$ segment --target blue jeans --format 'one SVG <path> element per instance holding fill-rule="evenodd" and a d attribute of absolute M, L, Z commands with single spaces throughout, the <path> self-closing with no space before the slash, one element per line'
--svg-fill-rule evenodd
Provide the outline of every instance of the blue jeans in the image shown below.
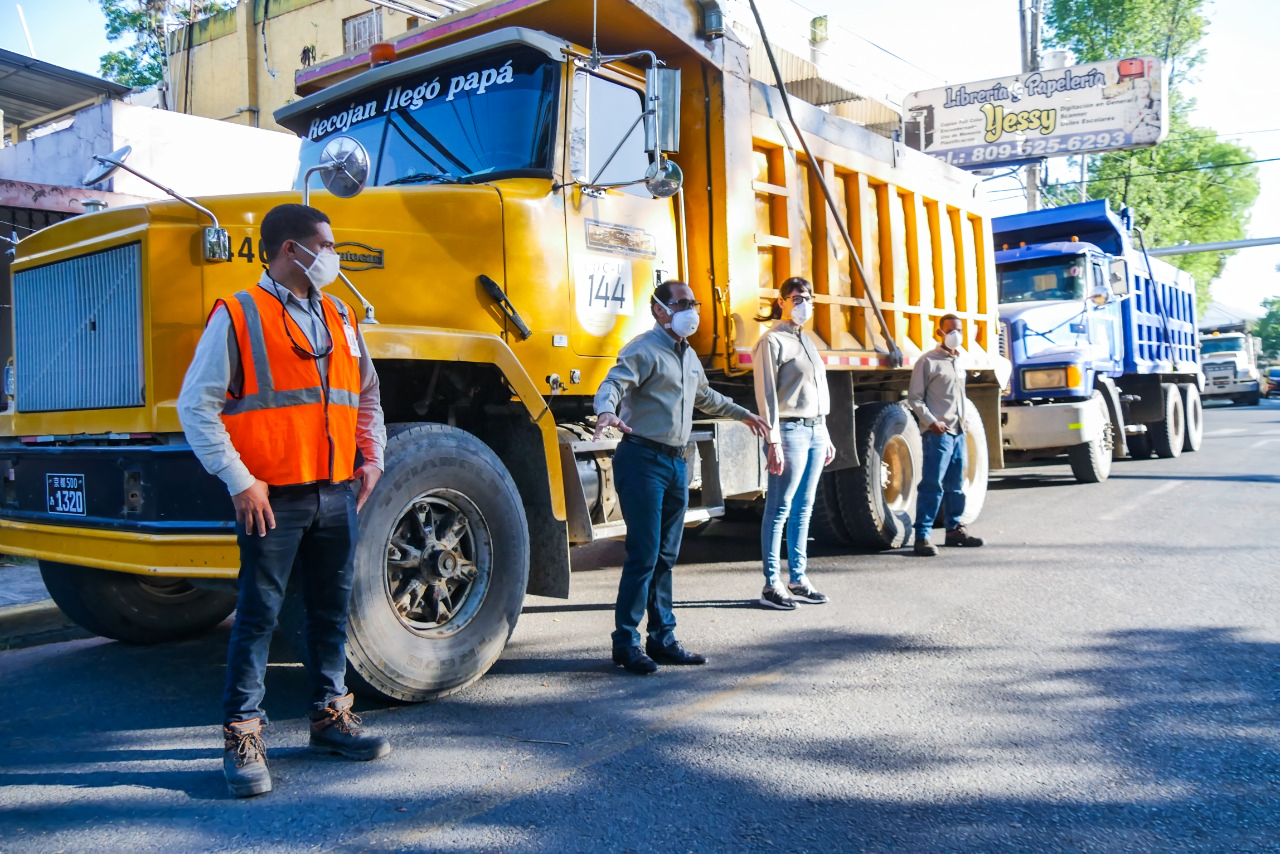
<path fill-rule="evenodd" d="M 765 509 L 761 529 L 761 543 L 766 586 L 772 586 L 780 580 L 779 554 L 784 526 L 787 534 L 790 583 L 798 583 L 804 579 L 806 570 L 808 528 L 819 482 L 824 466 L 829 437 L 825 425 L 806 426 L 799 422 L 784 422 L 780 424 L 784 465 L 782 475 L 769 474 Z"/>
<path fill-rule="evenodd" d="M 958 528 L 965 506 L 963 482 L 966 465 L 966 434 L 937 434 L 927 430 L 922 436 L 923 456 L 923 473 L 919 488 L 915 523 L 914 527 L 916 540 L 928 540 L 940 507 L 943 511 L 944 523 L 947 530 Z"/>
<path fill-rule="evenodd" d="M 323 709 L 330 701 L 347 693 L 345 644 L 357 530 L 355 493 L 350 482 L 271 489 L 270 501 L 276 524 L 264 537 L 245 534 L 243 525 L 236 525 L 241 562 L 237 610 L 229 644 L 223 705 L 225 723 L 267 718 L 261 707 L 265 691 L 264 682 L 270 642 L 292 573 L 297 571 L 306 609 L 306 661 L 313 709 Z"/>
<path fill-rule="evenodd" d="M 611 634 L 614 649 L 640 645 L 639 625 L 647 610 L 649 639 L 662 647 L 674 643 L 675 617 L 672 609 L 673 591 L 672 572 L 678 557 L 688 499 L 686 465 L 683 457 L 673 457 L 625 440 L 618 447 L 613 459 L 616 488 L 627 529 L 625 544 L 626 553 L 615 608 L 615 631 Z"/>

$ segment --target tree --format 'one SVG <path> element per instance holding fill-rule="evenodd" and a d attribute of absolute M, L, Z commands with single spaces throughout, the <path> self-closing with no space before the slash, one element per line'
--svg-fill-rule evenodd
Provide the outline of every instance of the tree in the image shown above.
<path fill-rule="evenodd" d="M 163 80 L 167 64 L 166 35 L 170 26 L 195 21 L 236 5 L 236 0 L 127 0 L 99 0 L 106 22 L 107 39 L 113 43 L 131 40 L 124 49 L 112 51 L 100 58 L 100 72 L 105 78 L 139 89 L 148 88 Z"/>
<path fill-rule="evenodd" d="M 1280 352 L 1280 296 L 1275 296 L 1263 301 L 1263 306 L 1267 311 L 1266 315 L 1257 322 L 1254 331 L 1261 341 L 1264 350 L 1267 354 Z"/>
<path fill-rule="evenodd" d="M 1052 46 L 1072 49 L 1079 62 L 1094 62 L 1152 53 L 1164 61 L 1170 113 L 1170 132 L 1166 141 L 1154 148 L 1090 156 L 1089 185 L 1090 195 L 1108 197 L 1115 208 L 1131 206 L 1150 248 L 1186 241 L 1196 243 L 1243 239 L 1259 186 L 1252 150 L 1221 138 L 1211 129 L 1194 125 L 1189 118 L 1195 103 L 1181 92 L 1205 57 L 1198 45 L 1209 23 L 1203 13 L 1207 0 L 1049 0 L 1045 21 L 1052 34 L 1045 40 Z M 1165 259 L 1196 277 L 1198 300 L 1202 307 L 1208 303 L 1211 282 L 1221 273 L 1230 252 L 1171 256 Z M 1076 185 L 1050 187 L 1050 198 L 1075 202 Z"/>

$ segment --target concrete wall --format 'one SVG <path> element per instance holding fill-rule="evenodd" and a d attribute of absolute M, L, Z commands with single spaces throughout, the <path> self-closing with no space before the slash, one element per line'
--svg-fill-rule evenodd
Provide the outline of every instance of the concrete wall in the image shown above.
<path fill-rule="evenodd" d="M 170 35 L 169 83 L 173 107 L 180 112 L 226 121 L 284 131 L 272 118 L 275 110 L 295 99 L 294 75 L 303 65 L 303 49 L 314 48 L 314 61 L 322 61 L 343 55 L 343 20 L 378 8 L 364 0 L 271 0 L 265 24 L 266 50 L 263 45 L 263 0 L 251 0 Z M 384 40 L 407 31 L 410 16 L 382 7 L 382 32 Z M 187 43 L 192 45 L 188 59 Z"/>
<path fill-rule="evenodd" d="M 127 164 L 185 195 L 217 195 L 290 189 L 296 176 L 300 142 L 295 136 L 113 101 L 79 112 L 70 127 L 0 150 L 0 180 L 72 187 L 79 187 L 92 162 L 92 155 L 108 153 L 127 144 L 134 147 Z M 122 170 L 97 188 L 151 199 L 163 196 L 162 191 Z"/>

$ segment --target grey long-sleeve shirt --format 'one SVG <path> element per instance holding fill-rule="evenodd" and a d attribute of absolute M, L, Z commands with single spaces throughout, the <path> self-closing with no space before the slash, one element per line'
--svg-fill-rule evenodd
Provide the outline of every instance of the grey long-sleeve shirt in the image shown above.
<path fill-rule="evenodd" d="M 923 354 L 914 365 L 908 392 L 908 405 L 916 416 L 922 430 L 927 430 L 934 423 L 940 421 L 947 425 L 948 432 L 956 434 L 963 432 L 966 427 L 965 373 L 961 364 L 963 351 L 954 356 L 940 346 Z"/>
<path fill-rule="evenodd" d="M 710 388 L 699 358 L 685 342 L 677 342 L 660 326 L 655 325 L 652 329 L 634 338 L 624 346 L 595 396 L 594 406 L 596 414 L 615 413 L 639 437 L 674 447 L 682 447 L 687 444 L 691 432 L 694 408 L 714 417 L 730 417 L 741 421 L 752 413 Z"/>
<path fill-rule="evenodd" d="M 769 444 L 781 443 L 780 418 L 814 418 L 830 414 L 830 400 L 824 364 L 815 346 L 799 325 L 780 320 L 760 337 L 752 351 L 752 362 L 757 410 L 769 425 Z"/>
<path fill-rule="evenodd" d="M 224 307 L 219 307 L 212 315 L 201 337 L 178 399 L 178 414 L 188 442 L 204 467 L 223 481 L 232 496 L 254 485 L 256 478 L 247 468 L 233 445 L 221 419 L 228 390 L 239 387 L 243 380 L 240 356 L 229 314 Z M 362 335 L 357 328 L 360 351 L 361 389 L 357 421 L 357 443 L 366 463 L 382 469 L 386 437 L 378 377 Z M 321 294 L 313 286 L 306 301 L 300 300 L 288 289 L 276 283 L 264 272 L 258 284 L 283 302 L 290 316 L 306 336 L 312 350 L 318 352 L 329 345 L 321 304 Z M 328 356 L 316 361 L 321 375 L 327 384 Z M 347 346 L 340 339 L 334 346 Z"/>

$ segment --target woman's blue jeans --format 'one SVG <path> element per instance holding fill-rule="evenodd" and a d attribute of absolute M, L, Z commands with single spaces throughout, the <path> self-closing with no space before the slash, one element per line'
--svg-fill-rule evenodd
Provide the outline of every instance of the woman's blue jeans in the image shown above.
<path fill-rule="evenodd" d="M 784 466 L 781 475 L 769 474 L 765 509 L 761 532 L 761 544 L 766 585 L 775 585 L 780 579 L 780 564 L 779 555 L 784 526 L 787 534 L 790 583 L 798 583 L 805 578 L 809 524 L 829 441 L 825 425 L 806 426 L 801 422 L 784 422 L 780 425 Z"/>

